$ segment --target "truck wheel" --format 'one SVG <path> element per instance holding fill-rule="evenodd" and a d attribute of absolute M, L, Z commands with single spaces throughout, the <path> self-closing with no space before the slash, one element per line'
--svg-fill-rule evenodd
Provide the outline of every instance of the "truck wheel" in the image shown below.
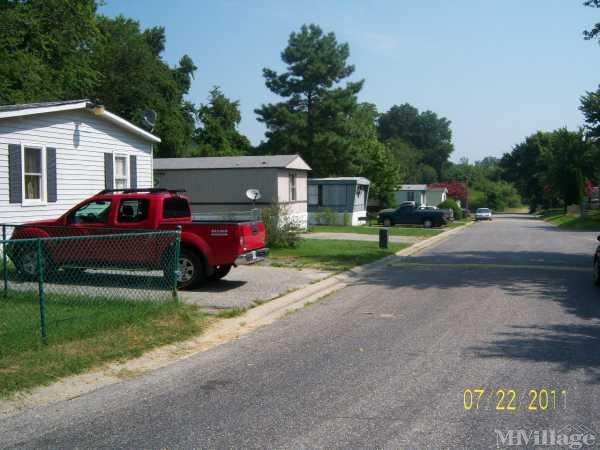
<path fill-rule="evenodd" d="M 432 221 L 428 219 L 426 219 L 425 221 L 424 219 L 423 226 L 426 228 L 431 228 L 433 225 Z"/>
<path fill-rule="evenodd" d="M 16 255 L 12 258 L 14 264 L 17 272 L 17 276 L 22 279 L 28 281 L 38 280 L 37 251 L 36 249 L 28 249 Z M 44 274 L 46 279 L 55 272 L 55 268 L 50 258 L 47 256 L 44 260 Z"/>
<path fill-rule="evenodd" d="M 230 271 L 232 267 L 232 265 L 219 265 L 221 266 L 216 266 L 214 272 L 209 278 L 211 280 L 219 280 L 225 277 Z"/>
<path fill-rule="evenodd" d="M 383 221 L 383 225 L 386 227 L 391 227 L 392 225 L 391 219 L 387 218 L 386 217 Z"/>
<path fill-rule="evenodd" d="M 203 261 L 200 256 L 196 253 L 183 248 L 182 247 L 179 257 L 179 263 L 178 288 L 183 289 L 190 288 L 202 283 L 205 279 L 205 273 Z"/>

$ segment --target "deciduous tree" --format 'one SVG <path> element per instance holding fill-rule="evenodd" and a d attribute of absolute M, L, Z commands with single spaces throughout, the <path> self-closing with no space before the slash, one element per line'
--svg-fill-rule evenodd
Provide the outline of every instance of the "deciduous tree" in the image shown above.
<path fill-rule="evenodd" d="M 93 96 L 98 98 L 108 109 L 140 125 L 143 112 L 147 109 L 155 109 L 159 115 L 155 130 L 162 140 L 157 149 L 157 155 L 165 157 L 185 156 L 190 149 L 195 128 L 195 106 L 184 100 L 184 95 L 188 92 L 196 67 L 190 57 L 185 54 L 180 60 L 179 65 L 173 68 L 163 61 L 160 55 L 164 49 L 165 41 L 164 28 L 156 27 L 142 31 L 137 21 L 120 16 L 113 18 L 100 16 L 97 21 L 100 32 L 100 38 L 93 56 L 95 70 L 101 75 L 93 91 Z"/>
<path fill-rule="evenodd" d="M 249 153 L 251 145 L 247 137 L 241 134 L 237 128 L 241 120 L 241 114 L 239 108 L 239 101 L 232 101 L 226 97 L 219 87 L 215 86 L 210 92 L 208 103 L 201 105 L 198 109 L 198 118 L 201 123 L 201 127 L 197 129 L 194 140 L 197 145 L 197 154 L 201 156 L 226 156 L 243 155 Z"/>
<path fill-rule="evenodd" d="M 385 142 L 394 139 L 401 139 L 419 151 L 421 164 L 433 167 L 437 174 L 437 178 L 442 175 L 443 166 L 454 149 L 452 142 L 452 133 L 450 127 L 451 122 L 446 117 L 440 117 L 432 111 L 419 112 L 416 107 L 406 103 L 401 105 L 395 105 L 387 112 L 380 115 L 379 122 L 379 135 L 381 140 Z"/>
<path fill-rule="evenodd" d="M 84 98 L 89 95 L 98 79 L 100 73 L 90 64 L 99 33 L 96 24 L 96 2 L 92 0 L 1 0 L 0 5 L 0 104 L 10 104 Z"/>

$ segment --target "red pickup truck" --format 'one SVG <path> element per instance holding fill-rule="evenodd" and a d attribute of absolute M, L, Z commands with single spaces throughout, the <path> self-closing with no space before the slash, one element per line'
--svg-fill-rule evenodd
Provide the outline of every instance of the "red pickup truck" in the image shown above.
<path fill-rule="evenodd" d="M 179 262 L 178 283 L 179 288 L 190 288 L 208 279 L 220 279 L 228 274 L 232 266 L 254 263 L 263 259 L 268 253 L 265 243 L 265 225 L 259 220 L 221 221 L 193 221 L 188 199 L 177 191 L 162 189 L 127 189 L 123 190 L 105 190 L 77 205 L 57 219 L 32 222 L 17 226 L 10 239 L 96 234 L 125 230 L 174 230 L 181 226 L 181 242 Z M 145 244 L 131 248 L 133 244 L 111 248 L 110 241 L 97 240 L 98 251 L 78 251 L 75 245 L 63 246 L 60 252 L 49 250 L 55 266 L 82 265 L 89 268 L 98 265 L 98 257 L 102 254 L 103 264 L 126 268 L 138 262 L 160 269 L 162 264 L 161 257 L 167 249 L 158 249 L 150 241 L 152 234 L 139 240 Z M 27 256 L 17 251 L 10 256 L 19 271 L 24 272 L 35 270 L 35 264 L 27 264 Z"/>

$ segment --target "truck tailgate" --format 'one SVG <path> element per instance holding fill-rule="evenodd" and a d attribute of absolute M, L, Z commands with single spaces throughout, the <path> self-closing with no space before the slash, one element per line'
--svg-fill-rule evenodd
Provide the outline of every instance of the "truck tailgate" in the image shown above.
<path fill-rule="evenodd" d="M 254 250 L 262 248 L 265 246 L 266 235 L 264 223 L 260 221 L 256 222 L 246 222 L 238 224 L 240 236 L 242 239 L 244 251 Z"/>

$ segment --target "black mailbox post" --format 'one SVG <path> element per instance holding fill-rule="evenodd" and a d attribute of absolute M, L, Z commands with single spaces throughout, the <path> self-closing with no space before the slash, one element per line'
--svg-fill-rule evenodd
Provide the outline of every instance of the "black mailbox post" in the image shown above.
<path fill-rule="evenodd" d="M 382 249 L 386 249 L 388 248 L 389 234 L 389 229 L 387 228 L 382 228 L 380 229 L 379 230 L 379 248 Z"/>

